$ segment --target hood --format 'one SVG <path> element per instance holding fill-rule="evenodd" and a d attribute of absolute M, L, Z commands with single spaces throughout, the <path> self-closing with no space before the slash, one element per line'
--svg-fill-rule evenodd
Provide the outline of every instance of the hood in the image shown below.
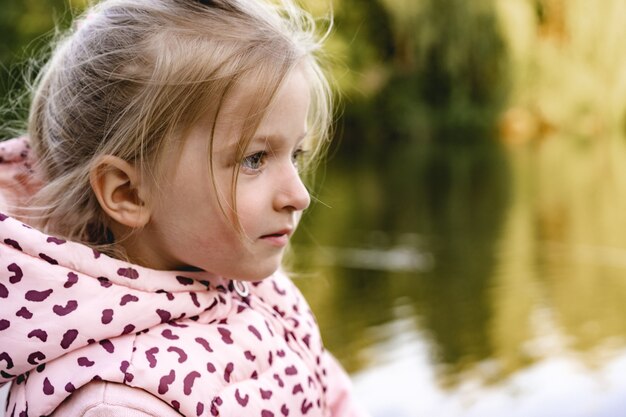
<path fill-rule="evenodd" d="M 80 349 L 89 344 L 99 343 L 105 346 L 108 340 L 127 334 L 140 332 L 160 324 L 181 318 L 195 316 L 217 305 L 229 281 L 200 272 L 181 274 L 175 272 L 151 270 L 108 257 L 86 246 L 49 236 L 5 215 L 0 214 L 0 337 L 0 385 L 70 352 Z"/>

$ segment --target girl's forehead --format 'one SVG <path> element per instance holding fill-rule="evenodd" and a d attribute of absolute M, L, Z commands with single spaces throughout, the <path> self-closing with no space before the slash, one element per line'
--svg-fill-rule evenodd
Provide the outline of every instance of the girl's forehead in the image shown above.
<path fill-rule="evenodd" d="M 275 91 L 266 88 L 258 77 L 247 77 L 238 81 L 225 97 L 211 119 L 210 124 L 215 123 L 215 136 L 213 146 L 214 153 L 231 149 L 233 144 L 237 145 L 247 122 L 263 129 L 263 121 L 270 113 L 279 112 L 286 116 L 290 109 L 285 107 L 285 101 L 289 102 L 291 100 L 277 100 L 283 96 L 290 98 L 294 101 L 298 97 L 310 97 L 308 81 L 303 71 L 297 67 L 288 73 Z M 271 136 L 271 132 L 255 132 L 262 136 Z"/>
<path fill-rule="evenodd" d="M 236 88 L 228 95 L 224 99 L 212 118 L 215 125 L 213 131 L 215 135 L 213 146 L 215 153 L 227 148 L 230 149 L 234 144 L 238 143 L 247 122 L 249 123 L 252 119 L 257 118 L 262 119 L 266 110 L 260 108 L 259 104 L 260 100 L 258 91 L 255 91 L 252 85 L 241 85 Z"/>

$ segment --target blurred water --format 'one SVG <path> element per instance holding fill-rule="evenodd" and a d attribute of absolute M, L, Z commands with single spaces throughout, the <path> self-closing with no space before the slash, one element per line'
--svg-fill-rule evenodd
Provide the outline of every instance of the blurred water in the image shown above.
<path fill-rule="evenodd" d="M 409 300 L 399 295 L 393 311 L 394 318 L 381 325 L 371 326 L 368 331 L 377 335 L 366 339 L 378 341 L 362 347 L 358 354 L 370 357 L 370 363 L 353 374 L 356 394 L 375 417 L 498 417 L 503 415 L 525 417 L 614 417 L 626 415 L 626 345 L 621 335 L 604 340 L 588 351 L 577 351 L 570 347 L 571 342 L 551 317 L 554 313 L 551 307 L 537 306 L 534 315 L 535 336 L 517 347 L 529 358 L 527 364 L 514 370 L 504 370 L 497 354 L 475 362 L 467 369 L 457 369 L 454 364 L 445 366 L 437 355 L 439 347 Z M 508 323 L 514 332 L 517 323 Z M 450 378 L 454 380 L 453 385 L 446 381 Z"/>
<path fill-rule="evenodd" d="M 297 280 L 317 315 L 327 345 L 353 374 L 357 394 L 376 417 L 498 417 L 502 416 L 537 417 L 613 417 L 626 415 L 626 232 L 626 150 L 621 139 L 583 147 L 565 136 L 540 145 L 505 149 L 499 154 L 482 155 L 469 149 L 464 157 L 457 153 L 419 167 L 388 165 L 379 170 L 355 166 L 345 169 L 337 162 L 317 195 L 325 203 L 314 208 L 305 220 L 294 252 L 307 254 L 305 261 L 295 259 L 300 269 L 317 272 Z"/>
<path fill-rule="evenodd" d="M 624 376 L 626 369 L 626 349 L 598 369 L 583 367 L 575 354 L 550 358 L 528 367 L 496 385 L 491 386 L 470 378 L 453 390 L 445 390 L 438 384 L 431 360 L 425 353 L 428 349 L 421 340 L 408 344 L 405 340 L 386 365 L 377 366 L 354 376 L 357 394 L 375 417 L 414 417 L 421 416 L 444 417 L 478 417 L 501 416 L 528 417 L 570 417 L 623 416 L 626 409 L 626 382 Z"/>

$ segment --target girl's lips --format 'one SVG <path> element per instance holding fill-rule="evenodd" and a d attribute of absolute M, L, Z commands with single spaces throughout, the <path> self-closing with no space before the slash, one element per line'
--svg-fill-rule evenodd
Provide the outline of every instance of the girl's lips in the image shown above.
<path fill-rule="evenodd" d="M 287 245 L 292 230 L 283 230 L 275 233 L 264 235 L 259 238 L 273 246 L 279 247 L 283 247 Z"/>

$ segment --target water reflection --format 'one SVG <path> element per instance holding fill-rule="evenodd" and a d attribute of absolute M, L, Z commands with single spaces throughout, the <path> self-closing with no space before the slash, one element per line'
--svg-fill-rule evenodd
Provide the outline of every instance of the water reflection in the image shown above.
<path fill-rule="evenodd" d="M 316 248 L 322 255 L 320 262 L 325 265 L 334 265 L 345 268 L 354 268 L 359 269 L 388 271 L 395 272 L 423 272 L 431 270 L 434 264 L 434 258 L 431 253 L 426 252 L 422 252 L 410 246 L 398 246 L 387 249 L 373 248 L 362 248 L 320 247 Z M 298 248 L 297 251 L 309 251 L 312 249 Z"/>
<path fill-rule="evenodd" d="M 438 379 L 438 369 L 433 365 L 432 348 L 428 342 L 428 338 L 413 330 L 409 324 L 401 322 L 389 324 L 395 336 L 376 347 L 376 354 L 383 360 L 382 364 L 359 373 L 354 377 L 358 394 L 376 417 L 415 417 L 419 416 L 440 417 L 584 417 L 622 417 L 626 408 L 626 378 L 626 349 L 606 356 L 600 367 L 585 367 L 576 353 L 570 352 L 548 357 L 519 371 L 499 384 L 485 383 L 484 375 L 492 373 L 495 366 L 493 362 L 482 363 L 477 366 L 475 372 L 465 375 L 462 383 L 450 389 L 443 388 Z"/>
<path fill-rule="evenodd" d="M 583 145 L 568 137 L 554 137 L 551 141 L 527 147 L 497 151 L 455 148 L 433 149 L 410 165 L 399 151 L 389 166 L 376 170 L 355 165 L 332 167 L 318 196 L 326 205 L 316 206 L 304 223 L 295 249 L 308 255 L 297 262 L 294 269 L 316 271 L 315 276 L 302 278 L 297 281 L 310 300 L 329 347 L 354 375 L 360 393 L 377 416 L 582 416 L 613 417 L 626 407 L 626 297 L 626 233 L 626 150 L 620 137 Z"/>

